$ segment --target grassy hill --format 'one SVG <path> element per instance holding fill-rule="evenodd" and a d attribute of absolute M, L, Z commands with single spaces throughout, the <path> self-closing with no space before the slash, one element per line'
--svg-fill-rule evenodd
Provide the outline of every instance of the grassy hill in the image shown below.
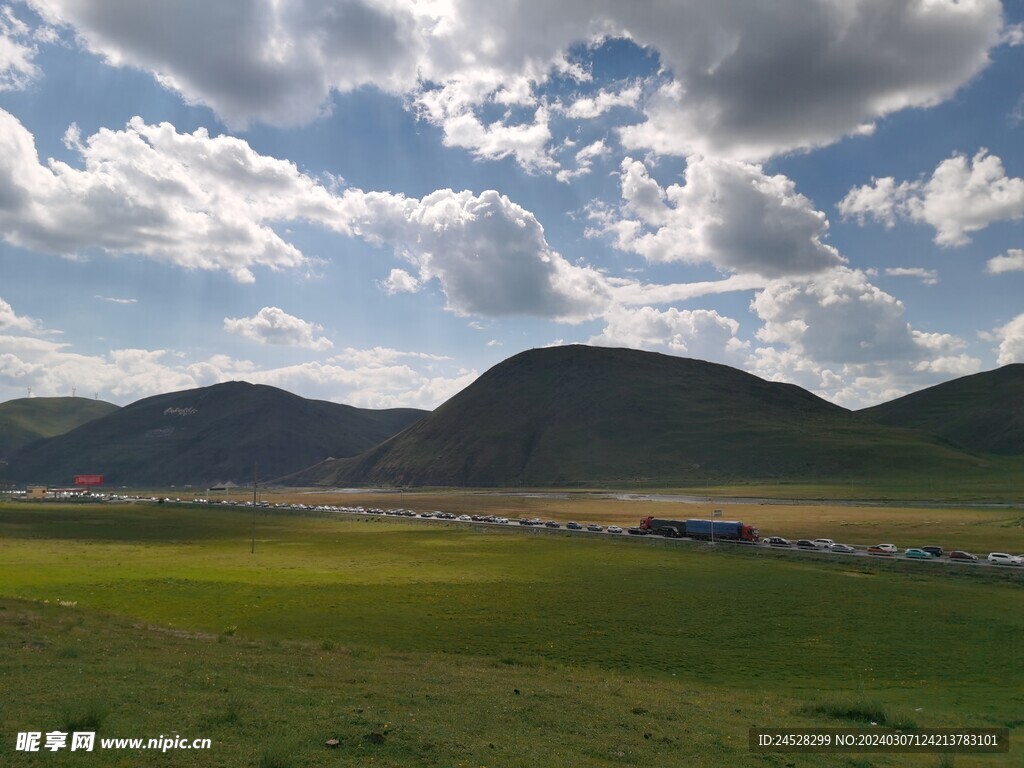
<path fill-rule="evenodd" d="M 859 412 L 865 417 L 881 424 L 920 429 L 942 437 L 961 447 L 993 454 L 1024 455 L 1024 364 L 1011 364 L 996 370 L 962 377 Z"/>
<path fill-rule="evenodd" d="M 678 486 L 704 483 L 806 481 L 845 483 L 889 478 L 895 482 L 926 482 L 995 471 L 990 460 L 961 451 L 942 440 L 920 432 L 875 424 L 793 385 L 769 382 L 727 366 L 634 350 L 568 346 L 527 351 L 504 361 L 411 428 L 356 458 L 325 462 L 288 480 L 297 484 L 381 484 L 467 486 L 649 485 Z"/>
<path fill-rule="evenodd" d="M 118 410 L 119 406 L 103 401 L 74 397 L 38 397 L 34 398 L 22 398 L 0 403 L 0 459 L 5 458 L 16 449 L 41 438 L 56 436 L 65 433 L 78 426 Z"/>
<path fill-rule="evenodd" d="M 108 483 L 129 485 L 208 484 L 219 482 L 251 482 L 255 464 L 262 479 L 288 473 L 330 457 L 352 456 L 386 439 L 421 418 L 426 412 L 414 409 L 368 410 L 323 401 L 309 400 L 269 386 L 233 382 L 146 398 L 60 436 L 30 444 L 8 457 L 8 466 L 0 471 L 5 480 L 67 484 L 75 473 L 103 473 Z"/>

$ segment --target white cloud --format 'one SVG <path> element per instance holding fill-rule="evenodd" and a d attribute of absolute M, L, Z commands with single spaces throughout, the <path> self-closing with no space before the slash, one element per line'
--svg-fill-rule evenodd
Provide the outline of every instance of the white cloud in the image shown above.
<path fill-rule="evenodd" d="M 324 336 L 316 337 L 316 332 L 321 331 L 323 326 L 311 323 L 289 314 L 276 307 L 264 307 L 252 318 L 224 318 L 224 330 L 263 344 L 289 346 L 322 351 L 331 347 L 333 343 Z"/>
<path fill-rule="evenodd" d="M 18 315 L 10 304 L 0 297 L 0 330 L 7 331 L 11 330 L 32 331 L 39 329 L 39 323 L 34 319 Z"/>
<path fill-rule="evenodd" d="M 558 165 L 551 156 L 548 145 L 552 138 L 549 123 L 549 111 L 543 106 L 535 108 L 532 122 L 511 123 L 506 118 L 485 124 L 475 112 L 475 99 L 488 100 L 476 93 L 465 94 L 456 83 L 439 89 L 420 90 L 415 102 L 420 116 L 443 129 L 443 142 L 445 146 L 467 149 L 480 159 L 495 160 L 512 157 L 528 172 L 553 171 Z"/>
<path fill-rule="evenodd" d="M 1015 363 L 1024 363 L 1024 314 L 1020 314 L 1003 326 L 996 329 L 993 334 L 999 342 L 997 362 L 1000 366 Z"/>
<path fill-rule="evenodd" d="M 421 198 L 349 188 L 340 192 L 330 191 L 288 162 L 257 154 L 245 141 L 230 137 L 211 137 L 203 129 L 184 135 L 167 123 L 151 126 L 135 117 L 123 131 L 101 130 L 83 141 L 75 125 L 66 134 L 67 143 L 81 153 L 86 168 L 79 170 L 56 161 L 40 166 L 32 137 L 10 113 L 0 110 L 0 232 L 8 242 L 38 251 L 70 255 L 96 248 L 115 254 L 136 254 L 189 269 L 224 270 L 240 282 L 252 282 L 256 266 L 279 269 L 309 264 L 307 257 L 273 228 L 279 222 L 306 221 L 392 249 L 398 257 L 415 267 L 416 274 L 395 267 L 382 285 L 391 292 L 414 289 L 436 278 L 446 298 L 447 308 L 460 315 L 502 316 L 529 315 L 576 323 L 599 315 L 612 303 L 615 293 L 644 296 L 633 300 L 666 302 L 723 289 L 715 286 L 645 286 L 635 281 L 611 279 L 587 265 L 572 264 L 549 246 L 542 226 L 533 214 L 499 193 L 438 190 Z M 605 148 L 600 140 L 580 150 L 583 161 L 604 154 Z M 777 205 L 799 207 L 804 199 L 783 189 Z M 723 228 L 708 235 L 714 246 L 729 239 Z M 784 188 L 789 182 L 761 177 L 754 183 Z"/>
<path fill-rule="evenodd" d="M 329 108 L 331 94 L 370 85 L 424 107 L 419 97 L 437 87 L 462 93 L 439 111 L 424 112 L 443 129 L 448 145 L 464 147 L 482 157 L 513 156 L 528 169 L 555 171 L 542 147 L 548 127 L 541 108 L 532 123 L 517 125 L 503 119 L 484 126 L 478 108 L 486 104 L 538 105 L 540 91 L 553 71 L 586 80 L 584 68 L 566 59 L 571 46 L 624 36 L 658 53 L 669 82 L 642 105 L 647 121 L 621 131 L 624 144 L 675 154 L 702 153 L 751 160 L 827 144 L 849 134 L 870 131 L 878 118 L 907 107 L 931 106 L 947 98 L 988 64 L 991 47 L 1017 38 L 1013 28 L 1004 30 L 999 0 L 931 0 L 924 2 L 795 0 L 785 5 L 753 6 L 745 0 L 650 4 L 584 0 L 482 3 L 471 0 L 402 1 L 339 0 L 334 2 L 251 0 L 228 4 L 186 4 L 140 0 L 126 4 L 88 3 L 81 0 L 29 0 L 47 22 L 73 27 L 81 44 L 113 65 L 143 69 L 193 103 L 208 104 L 234 128 L 256 120 L 276 125 L 305 123 Z M 582 119 L 603 109 L 600 96 L 573 107 Z"/>
<path fill-rule="evenodd" d="M 640 85 L 633 85 L 617 92 L 601 89 L 594 96 L 577 98 L 570 106 L 565 109 L 565 113 L 568 117 L 576 119 L 594 119 L 604 114 L 615 107 L 635 107 L 638 103 L 642 94 Z"/>
<path fill-rule="evenodd" d="M 0 6 L 0 92 L 12 90 L 22 90 L 39 77 L 40 73 L 34 61 L 37 51 L 36 47 L 31 44 L 32 34 L 30 28 L 15 15 L 10 5 Z"/>
<path fill-rule="evenodd" d="M 562 169 L 555 175 L 558 181 L 567 182 L 573 178 L 591 173 L 594 160 L 609 155 L 610 150 L 602 138 L 586 146 L 576 152 L 575 157 L 577 169 L 573 171 Z"/>
<path fill-rule="evenodd" d="M 1006 45 L 1013 47 L 1024 45 L 1024 24 L 1019 23 L 1005 27 L 1002 35 L 1001 42 Z"/>
<path fill-rule="evenodd" d="M 755 336 L 764 345 L 755 349 L 748 362 L 748 369 L 768 379 L 794 382 L 847 407 L 863 407 L 936 383 L 951 374 L 964 375 L 980 370 L 981 361 L 964 353 L 965 343 L 953 335 L 917 331 L 905 320 L 905 306 L 896 298 L 871 284 L 864 272 L 842 267 L 807 280 L 775 280 L 756 296 L 750 307 L 764 323 Z"/>
<path fill-rule="evenodd" d="M 293 163 L 259 155 L 244 141 L 224 136 L 213 138 L 202 128 L 191 134 L 180 134 L 168 123 L 151 126 L 134 117 L 122 131 L 103 129 L 80 144 L 76 129 L 68 132 L 68 140 L 80 151 L 85 168 L 80 170 L 53 159 L 41 166 L 31 134 L 10 114 L 0 109 L 0 232 L 8 242 L 41 252 L 68 255 L 95 248 L 115 254 L 136 254 L 190 269 L 221 270 L 244 282 L 254 281 L 253 267 L 292 268 L 308 262 L 297 248 L 280 237 L 272 226 L 276 222 L 305 219 L 339 227 L 335 198 L 315 181 L 300 173 Z"/>
<path fill-rule="evenodd" d="M 600 208 L 591 213 L 598 224 L 589 234 L 611 234 L 618 249 L 639 254 L 649 262 L 710 263 L 724 271 L 773 277 L 818 272 L 844 261 L 835 248 L 822 242 L 828 231 L 828 220 L 807 198 L 796 192 L 794 183 L 783 175 L 766 176 L 760 166 L 722 159 L 689 157 L 683 186 L 675 183 L 664 189 L 651 177 L 643 163 L 627 157 L 622 163 L 620 176 L 624 203 L 618 216 Z"/>
<path fill-rule="evenodd" d="M 927 181 L 903 182 L 897 185 L 892 177 L 873 179 L 872 184 L 852 189 L 837 206 L 844 218 L 855 217 L 862 225 L 869 216 L 889 227 L 899 218 L 930 225 L 936 230 L 935 243 L 945 246 L 959 246 L 969 242 L 968 233 L 983 229 L 995 222 L 1024 218 L 1024 179 L 1007 176 L 1000 158 L 982 149 L 971 158 L 957 154 L 941 162 Z"/>
<path fill-rule="evenodd" d="M 118 349 L 99 356 L 75 353 L 69 344 L 25 336 L 0 334 L 0 400 L 23 396 L 29 386 L 36 396 L 67 396 L 75 389 L 122 405 L 156 394 L 200 387 L 232 380 L 243 380 L 280 387 L 305 397 L 331 400 L 365 408 L 414 407 L 432 409 L 476 379 L 478 372 L 453 366 L 447 357 L 377 347 L 369 350 L 348 349 L 326 360 L 276 368 L 263 368 L 250 361 L 219 355 L 193 362 L 170 350 Z"/>
<path fill-rule="evenodd" d="M 1024 249 L 1009 249 L 1006 254 L 994 257 L 987 261 L 986 271 L 993 274 L 1015 271 L 1024 271 Z"/>
<path fill-rule="evenodd" d="M 418 268 L 420 284 L 436 278 L 446 296 L 448 308 L 460 315 L 531 315 L 577 322 L 600 312 L 608 302 L 608 288 L 604 277 L 592 268 L 573 265 L 550 248 L 536 216 L 496 192 L 489 190 L 478 195 L 441 189 L 420 199 L 349 190 L 342 198 L 355 232 L 371 241 L 386 244 Z"/>
<path fill-rule="evenodd" d="M 130 401 L 145 396 L 197 386 L 194 380 L 186 371 L 163 362 L 168 354 L 166 350 L 117 349 L 100 356 L 84 355 L 72 351 L 69 344 L 22 336 L 0 335 L 0 393 L 12 398 L 29 386 L 36 396 L 68 396 L 75 387 L 81 392 L 100 393 L 103 400 Z"/>
<path fill-rule="evenodd" d="M 614 308 L 605 315 L 606 325 L 600 334 L 589 339 L 588 344 L 600 346 L 627 347 L 661 352 L 736 365 L 743 362 L 749 344 L 737 338 L 739 323 L 714 311 L 706 310 L 680 310 L 673 308 L 662 311 L 647 306 L 634 309 Z"/>
<path fill-rule="evenodd" d="M 413 293 L 419 290 L 420 286 L 419 281 L 405 270 L 395 268 L 391 270 L 387 279 L 382 282 L 382 287 L 386 290 L 388 294 L 405 293 Z"/>
<path fill-rule="evenodd" d="M 925 285 L 936 285 L 938 282 L 938 276 L 937 271 L 923 268 L 913 268 L 896 267 L 892 268 L 887 268 L 883 271 L 887 276 L 906 277 L 914 277 L 919 278 Z"/>
<path fill-rule="evenodd" d="M 126 305 L 136 304 L 138 299 L 130 298 L 125 298 L 109 297 L 98 295 L 94 295 L 95 299 L 111 303 Z"/>

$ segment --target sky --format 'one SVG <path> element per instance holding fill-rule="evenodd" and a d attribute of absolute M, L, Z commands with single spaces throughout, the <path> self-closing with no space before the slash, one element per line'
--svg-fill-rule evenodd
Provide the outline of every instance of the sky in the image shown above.
<path fill-rule="evenodd" d="M 965 375 L 1024 361 L 1024 0 L 643 0 L 573 0 L 482 3 L 471 0 L 158 0 L 0 0 L 0 401 L 29 396 L 90 396 L 123 405 L 151 395 L 236 380 L 273 385 L 303 396 L 371 408 L 435 408 L 496 363 L 526 349 L 572 343 L 635 348 L 723 363 L 771 380 L 794 383 L 846 408 L 862 408 Z"/>

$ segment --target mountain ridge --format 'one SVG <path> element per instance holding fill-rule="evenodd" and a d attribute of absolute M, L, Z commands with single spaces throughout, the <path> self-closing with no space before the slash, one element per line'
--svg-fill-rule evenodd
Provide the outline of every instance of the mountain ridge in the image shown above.
<path fill-rule="evenodd" d="M 244 382 L 227 382 L 205 387 L 148 397 L 61 435 L 32 443 L 11 454 L 3 474 L 6 479 L 27 482 L 64 483 L 77 473 L 102 473 L 109 484 L 156 485 L 251 481 L 255 471 L 265 478 L 301 469 L 329 456 L 350 456 L 370 447 L 422 417 L 426 412 L 414 409 L 367 410 L 320 400 L 309 400 L 277 388 Z"/>
<path fill-rule="evenodd" d="M 770 382 L 729 366 L 639 350 L 574 345 L 530 350 L 504 360 L 415 425 L 359 456 L 327 462 L 282 480 L 291 484 L 503 487 L 629 484 L 680 485 L 708 482 L 823 480 L 843 482 L 899 471 L 943 473 L 972 471 L 980 459 L 940 438 L 917 430 L 881 425 L 791 384 Z"/>

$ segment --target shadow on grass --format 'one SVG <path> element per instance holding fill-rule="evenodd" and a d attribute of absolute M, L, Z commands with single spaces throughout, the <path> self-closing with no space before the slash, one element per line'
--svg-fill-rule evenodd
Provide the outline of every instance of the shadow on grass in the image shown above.
<path fill-rule="evenodd" d="M 914 721 L 908 718 L 892 714 L 879 703 L 861 700 L 849 702 L 843 701 L 829 701 L 805 706 L 799 710 L 800 714 L 815 716 L 822 716 L 845 721 L 859 725 L 874 725 L 903 730 L 915 730 L 919 727 Z"/>

